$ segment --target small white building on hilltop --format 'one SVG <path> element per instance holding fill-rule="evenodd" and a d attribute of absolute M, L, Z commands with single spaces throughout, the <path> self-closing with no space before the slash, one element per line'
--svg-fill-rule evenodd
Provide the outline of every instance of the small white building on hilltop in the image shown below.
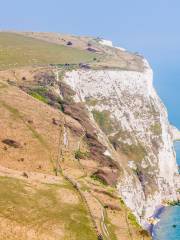
<path fill-rule="evenodd" d="M 101 44 L 105 46 L 112 47 L 113 47 L 122 51 L 126 51 L 126 49 L 119 47 L 114 47 L 112 41 L 103 39 L 102 39 L 98 42 Z"/>

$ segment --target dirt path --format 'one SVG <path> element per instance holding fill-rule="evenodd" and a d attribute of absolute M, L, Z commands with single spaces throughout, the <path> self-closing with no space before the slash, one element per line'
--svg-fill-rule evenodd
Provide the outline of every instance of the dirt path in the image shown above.
<path fill-rule="evenodd" d="M 80 183 L 69 174 L 65 171 L 63 169 L 61 165 L 61 160 L 62 162 L 64 158 L 63 153 L 63 147 L 66 148 L 64 138 L 64 134 L 68 139 L 67 132 L 64 126 L 61 126 L 59 130 L 59 143 L 58 150 L 57 163 L 57 168 L 65 179 L 71 183 L 76 189 L 82 198 L 88 210 L 91 220 L 93 227 L 97 234 L 97 239 L 99 235 L 102 235 L 104 240 L 110 240 L 110 235 L 107 228 L 105 221 L 105 216 L 104 212 L 105 210 L 103 206 L 100 201 L 89 192 L 87 191 L 83 191 Z M 78 144 L 78 150 L 80 147 L 80 145 L 84 135 L 82 135 Z M 84 174 L 83 177 L 86 177 L 87 175 L 80 163 L 80 167 L 82 171 L 83 169 Z M 69 140 L 65 141 L 68 142 L 68 141 Z M 64 121 L 65 123 L 65 118 Z"/>

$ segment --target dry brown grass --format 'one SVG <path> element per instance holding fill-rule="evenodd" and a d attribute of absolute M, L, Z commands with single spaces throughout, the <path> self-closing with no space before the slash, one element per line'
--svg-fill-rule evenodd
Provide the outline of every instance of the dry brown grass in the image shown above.
<path fill-rule="evenodd" d="M 97 57 L 98 61 L 91 62 L 92 67 L 96 69 L 103 68 L 115 68 L 125 70 L 139 71 L 143 71 L 144 67 L 142 59 L 139 55 L 130 53 L 127 51 L 122 51 L 118 49 L 105 46 L 104 46 L 100 44 L 99 43 L 97 38 L 81 36 L 75 36 L 64 34 L 54 33 L 30 32 L 26 32 L 24 33 L 18 33 L 20 34 L 37 39 L 43 40 L 50 43 L 54 43 L 63 46 L 67 46 L 68 41 L 72 42 L 72 46 L 69 47 L 72 49 L 79 49 L 87 52 L 88 44 L 91 44 L 91 48 L 92 48 L 98 51 L 98 54 L 96 54 L 96 59 Z"/>
<path fill-rule="evenodd" d="M 44 184 L 40 183 L 35 185 L 34 183 L 7 177 L 0 177 L 0 185 L 1 189 L 0 200 L 0 239 L 7 240 L 11 239 L 26 240 L 41 240 L 46 239 L 51 240 L 56 239 L 69 240 L 67 239 L 82 240 L 86 237 L 87 240 L 96 240 L 96 235 L 91 225 L 91 221 L 85 206 L 76 190 L 67 182 L 56 184 Z M 58 193 L 62 191 L 61 197 Z"/>
<path fill-rule="evenodd" d="M 28 83 L 33 83 L 33 73 L 40 70 L 29 68 L 14 71 L 10 71 L 0 72 L 0 127 L 1 131 L 0 138 L 0 165 L 8 168 L 27 172 L 28 178 L 24 178 L 28 183 L 23 189 L 30 194 L 34 194 L 43 187 L 41 181 L 46 182 L 47 180 L 56 182 L 56 179 L 51 179 L 44 174 L 49 174 L 54 175 L 53 169 L 56 167 L 59 144 L 59 137 L 60 130 L 59 126 L 52 123 L 52 118 L 62 121 L 66 118 L 66 123 L 82 131 L 80 124 L 76 121 L 53 108 L 42 102 L 38 101 L 16 87 L 12 85 L 7 84 L 6 80 L 11 79 L 15 81 L 21 83 L 23 75 L 26 75 Z M 98 230 L 101 231 L 102 217 L 102 210 L 104 206 L 113 205 L 115 209 L 105 208 L 106 213 L 105 220 L 112 240 L 129 240 L 134 239 L 141 240 L 141 236 L 139 232 L 140 228 L 127 221 L 127 208 L 121 204 L 119 199 L 111 196 L 116 193 L 114 188 L 112 195 L 109 188 L 89 177 L 99 165 L 91 159 L 83 159 L 78 162 L 74 157 L 74 154 L 81 136 L 77 136 L 69 129 L 67 129 L 68 133 L 69 147 L 63 150 L 64 154 L 64 158 L 61 164 L 65 174 L 76 180 L 80 184 L 88 203 L 92 215 L 98 226 Z M 7 218 L 7 215 L 2 214 L 3 210 L 0 210 L 1 218 L 0 228 L 4 230 L 0 230 L 0 239 L 18 239 L 26 240 L 57 239 L 57 237 L 64 240 L 77 239 L 76 236 L 83 237 L 83 232 L 81 231 L 73 235 L 70 230 L 67 237 L 67 229 L 64 228 L 63 222 L 55 224 L 50 221 L 42 226 L 43 229 L 48 229 L 48 231 L 44 230 L 40 232 L 26 224 L 22 226 L 17 221 Z M 74 205 L 82 204 L 82 198 L 79 198 L 78 194 L 71 191 L 67 188 L 60 186 L 56 190 L 56 198 L 62 205 L 60 206 L 68 205 L 70 211 L 73 203 Z M 20 148 L 15 148 L 11 147 L 1 142 L 6 138 L 12 139 L 20 143 Z M 47 198 L 48 192 L 47 195 L 39 200 L 42 207 L 49 207 L 51 201 Z M 22 174 L 15 172 L 9 173 L 1 168 L 0 169 L 1 174 L 4 170 L 5 177 L 9 174 L 18 179 L 22 179 Z M 2 207 L 6 204 L 5 199 L 1 201 Z M 83 219 L 79 219 L 78 225 L 85 220 L 84 216 Z M 71 217 L 72 222 L 76 218 L 73 213 Z M 28 172 L 38 172 L 43 175 L 38 175 Z M 17 191 L 17 200 L 22 198 Z M 26 205 L 23 208 L 25 212 L 29 209 Z M 85 143 L 82 148 L 87 151 L 87 147 Z M 16 208 L 13 215 L 18 216 Z M 92 240 L 96 239 L 92 233 Z M 74 226 L 72 226 L 72 231 L 75 231 Z M 67 209 L 66 215 L 70 214 Z M 89 216 L 86 211 L 85 217 Z M 64 183 L 61 178 L 59 181 Z M 120 206 L 121 211 L 117 210 Z M 22 203 L 18 206 L 22 207 Z M 49 191 L 52 193 L 50 187 Z M 49 231 L 48 225 L 51 229 Z"/>
<path fill-rule="evenodd" d="M 7 87 L 0 90 L 0 115 L 1 119 L 0 126 L 1 130 L 0 141 L 0 164 L 8 168 L 23 170 L 29 169 L 29 171 L 51 172 L 52 174 L 56 163 L 59 140 L 59 127 L 52 124 L 52 118 L 58 119 L 62 120 L 63 117 L 61 112 L 56 110 L 41 102 L 37 101 L 30 96 L 13 86 L 7 85 Z M 20 143 L 21 147 L 15 149 L 3 143 L 2 140 L 8 138 L 14 140 Z M 76 145 L 76 139 L 71 138 L 72 155 L 74 154 L 73 149 Z M 78 123 L 66 116 L 66 121 L 73 122 L 78 128 Z"/>

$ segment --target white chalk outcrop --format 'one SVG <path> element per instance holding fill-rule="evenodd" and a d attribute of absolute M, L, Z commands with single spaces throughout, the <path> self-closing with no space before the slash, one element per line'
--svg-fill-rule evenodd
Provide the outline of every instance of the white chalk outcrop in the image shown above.
<path fill-rule="evenodd" d="M 112 126 L 103 133 L 107 139 L 113 140 L 116 145 L 115 150 L 109 142 L 106 144 L 110 146 L 108 150 L 108 155 L 116 150 L 116 161 L 118 161 L 124 172 L 120 178 L 117 186 L 120 194 L 129 208 L 131 208 L 141 224 L 145 223 L 146 219 L 152 215 L 156 207 L 166 200 L 175 200 L 177 197 L 178 171 L 173 144 L 173 138 L 172 129 L 168 120 L 168 115 L 165 107 L 158 96 L 153 86 L 153 72 L 146 60 L 142 60 L 144 71 L 112 70 L 98 70 L 84 69 L 74 70 L 66 73 L 64 80 L 76 93 L 74 100 L 77 102 L 82 102 L 87 103 L 87 107 L 90 112 L 96 111 L 100 113 L 105 113 L 109 116 L 108 120 Z M 122 154 L 127 157 L 122 159 Z"/>
<path fill-rule="evenodd" d="M 179 129 L 175 128 L 177 127 L 172 126 L 171 129 L 172 127 L 172 132 L 174 141 L 180 141 L 180 133 Z"/>

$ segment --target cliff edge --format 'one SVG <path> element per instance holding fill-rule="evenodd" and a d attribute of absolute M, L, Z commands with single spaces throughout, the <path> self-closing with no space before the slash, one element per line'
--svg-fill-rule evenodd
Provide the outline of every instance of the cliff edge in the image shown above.
<path fill-rule="evenodd" d="M 9 235 L 5 238 L 6 231 L 0 231 L 0 235 L 5 239 L 13 239 L 14 235 L 23 239 L 45 239 L 55 239 L 59 237 L 63 239 L 84 239 L 87 235 L 89 240 L 100 239 L 126 240 L 131 239 L 150 239 L 149 234 L 143 229 L 158 206 L 178 199 L 178 190 L 180 183 L 173 143 L 175 138 L 174 130 L 169 123 L 167 111 L 155 90 L 153 84 L 153 72 L 147 61 L 137 53 L 131 53 L 122 48 L 114 47 L 110 41 L 91 37 L 82 37 L 53 33 L 34 33 L 0 32 L 0 43 L 3 53 L 0 57 L 0 108 L 2 120 L 1 124 L 2 130 L 0 138 L 0 182 L 4 187 L 1 204 L 2 219 L 10 228 Z M 31 197 L 31 205 L 27 204 L 29 193 Z M 25 199 L 21 202 L 12 200 L 14 199 Z M 30 230 L 28 222 L 34 224 Z M 25 218 L 29 213 L 29 219 Z"/>
<path fill-rule="evenodd" d="M 164 202 L 177 199 L 177 187 L 175 183 L 177 178 L 178 172 L 173 144 L 173 138 L 170 123 L 169 125 L 167 111 L 157 94 L 153 86 L 153 72 L 146 60 L 143 59 L 142 67 L 144 71 L 118 70 L 76 70 L 65 74 L 64 80 L 75 92 L 74 100 L 77 103 L 83 102 L 88 110 L 92 119 L 96 122 L 100 129 L 98 129 L 98 137 L 104 141 L 107 148 L 108 156 L 112 157 L 118 164 L 122 171 L 117 181 L 118 191 L 127 205 L 133 212 L 142 224 L 152 215 L 156 208 Z"/>

